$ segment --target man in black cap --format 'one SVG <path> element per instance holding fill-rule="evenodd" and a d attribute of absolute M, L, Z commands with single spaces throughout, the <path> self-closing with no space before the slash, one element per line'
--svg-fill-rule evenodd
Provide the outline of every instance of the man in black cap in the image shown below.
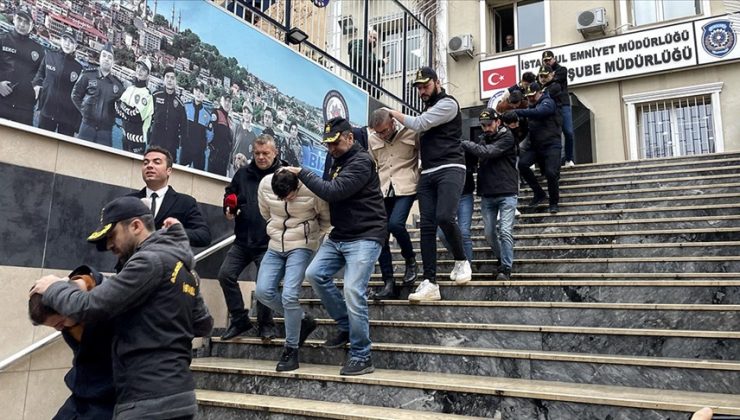
<path fill-rule="evenodd" d="M 308 169 L 288 166 L 287 170 L 297 174 L 301 182 L 318 197 L 329 203 L 332 231 L 320 247 L 306 271 L 306 277 L 320 298 L 328 313 L 338 324 L 339 331 L 323 344 L 328 348 L 341 348 L 349 341 L 349 358 L 340 371 L 340 375 L 360 375 L 373 372 L 367 298 L 366 292 L 369 280 L 384 243 L 387 239 L 386 213 L 380 188 L 380 183 L 373 158 L 354 140 L 351 124 L 340 116 L 327 121 L 324 128 L 323 141 L 334 159 L 329 180 L 325 180 Z M 344 267 L 344 287 L 341 293 L 334 283 L 333 276 Z"/>
<path fill-rule="evenodd" d="M 148 144 L 148 136 L 154 110 L 152 95 L 148 87 L 148 82 L 152 67 L 151 62 L 148 57 L 142 56 L 137 59 L 135 75 L 131 85 L 124 91 L 121 97 L 116 103 L 116 112 L 122 121 L 123 141 L 123 149 L 134 153 L 143 154 Z"/>
<path fill-rule="evenodd" d="M 0 35 L 0 118 L 4 118 L 29 125 L 33 124 L 33 114 L 36 98 L 32 82 L 44 57 L 44 49 L 40 44 L 33 40 L 29 36 L 33 29 L 33 16 L 30 8 L 24 4 L 17 8 L 13 21 L 14 30 Z"/>
<path fill-rule="evenodd" d="M 77 48 L 77 41 L 73 30 L 69 27 L 61 36 L 61 51 L 51 50 L 47 51 L 33 81 L 35 92 L 38 99 L 39 118 L 38 127 L 70 136 L 74 136 L 80 126 L 81 114 L 74 108 L 71 95 L 72 90 L 82 71 L 82 65 L 75 59 L 75 52 Z"/>
<path fill-rule="evenodd" d="M 479 114 L 479 121 L 483 131 L 477 142 L 463 141 L 463 149 L 479 158 L 477 193 L 481 198 L 481 212 L 484 224 L 485 235 L 494 254 L 499 259 L 499 265 L 494 273 L 496 280 L 510 280 L 513 261 L 513 233 L 519 185 L 519 175 L 517 167 L 518 155 L 517 141 L 510 130 L 501 123 L 501 117 L 494 109 L 486 108 Z"/>
<path fill-rule="evenodd" d="M 213 322 L 200 296 L 198 280 L 192 273 L 194 258 L 184 229 L 178 221 L 174 221 L 163 229 L 155 232 L 151 210 L 138 198 L 126 196 L 115 199 L 103 208 L 99 227 L 86 239 L 102 251 L 108 249 L 118 257 L 122 268 L 118 273 L 105 279 L 100 285 L 86 293 L 57 276 L 46 276 L 36 282 L 30 293 L 43 294 L 43 303 L 63 315 L 82 323 L 111 319 L 113 323 L 113 371 L 117 397 L 113 418 L 125 419 L 148 418 L 193 418 L 197 410 L 194 390 L 195 384 L 189 368 L 192 356 L 192 338 L 210 333 Z"/>
<path fill-rule="evenodd" d="M 123 92 L 123 86 L 121 80 L 111 73 L 114 62 L 114 54 L 111 44 L 106 44 L 100 52 L 99 59 L 99 67 L 85 70 L 74 85 L 71 95 L 72 102 L 83 117 L 76 137 L 107 146 L 112 146 L 112 128 L 115 121 L 115 103 L 121 96 Z"/>
<path fill-rule="evenodd" d="M 169 151 L 172 158 L 176 158 L 180 145 L 185 143 L 187 135 L 188 122 L 184 106 L 177 93 L 177 83 L 175 71 L 174 67 L 168 66 L 163 70 L 164 88 L 158 91 L 153 94 L 154 106 L 154 111 L 150 133 L 148 137 L 150 146 L 159 146 Z"/>
<path fill-rule="evenodd" d="M 188 124 L 187 133 L 187 138 L 181 142 L 182 151 L 178 161 L 181 165 L 188 166 L 192 165 L 193 168 L 203 170 L 205 169 L 205 153 L 207 142 L 207 135 L 210 129 L 211 119 L 211 115 L 204 105 L 205 93 L 205 86 L 198 84 L 193 89 L 193 100 L 184 104 Z"/>
<path fill-rule="evenodd" d="M 561 146 L 560 136 L 561 130 L 561 119 L 554 100 L 536 83 L 532 83 L 525 94 L 535 102 L 529 109 L 519 109 L 515 111 L 518 116 L 528 118 L 529 141 L 529 147 L 522 151 L 518 165 L 521 175 L 533 191 L 534 195 L 529 207 L 533 210 L 548 197 L 539 184 L 530 166 L 536 162 L 547 181 L 549 197 L 549 213 L 558 213 L 559 193 L 559 178 Z"/>
<path fill-rule="evenodd" d="M 572 118 L 572 111 L 568 88 L 568 72 L 566 67 L 559 64 L 555 56 L 552 51 L 548 50 L 543 52 L 542 57 L 543 64 L 549 66 L 554 74 L 553 80 L 558 83 L 560 88 L 559 92 L 551 91 L 551 96 L 555 101 L 562 119 L 562 130 L 565 140 L 564 162 L 566 167 L 574 166 L 574 132 Z"/>
<path fill-rule="evenodd" d="M 420 97 L 425 102 L 425 110 L 419 117 L 413 117 L 394 110 L 389 110 L 392 116 L 406 127 L 420 133 L 421 174 L 417 188 L 417 194 L 420 210 L 421 251 L 423 263 L 424 279 L 415 292 L 409 295 L 409 300 L 419 301 L 426 300 L 440 300 L 441 296 L 436 281 L 436 233 L 438 226 L 442 230 L 455 259 L 455 264 L 449 277 L 460 285 L 471 281 L 472 272 L 464 250 L 462 235 L 456 220 L 456 213 L 465 182 L 466 174 L 465 158 L 461 144 L 462 132 L 462 120 L 459 105 L 455 99 L 446 93 L 442 87 L 435 71 L 429 67 L 423 67 L 416 72 L 414 84 Z"/>

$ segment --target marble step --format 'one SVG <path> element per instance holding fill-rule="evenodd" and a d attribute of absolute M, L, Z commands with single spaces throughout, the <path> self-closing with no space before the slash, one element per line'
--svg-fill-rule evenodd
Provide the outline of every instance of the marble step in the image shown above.
<path fill-rule="evenodd" d="M 517 219 L 517 223 L 521 224 L 532 223 L 563 222 L 573 222 L 641 219 L 660 218 L 664 217 L 673 218 L 707 216 L 735 215 L 740 214 L 740 203 L 727 203 L 723 204 L 707 203 L 693 206 L 676 203 L 669 206 L 622 209 L 615 209 L 584 211 L 578 211 L 562 210 L 556 214 L 543 213 L 535 214 L 522 213 Z M 481 224 L 483 219 L 477 206 L 472 217 L 473 224 Z"/>
<path fill-rule="evenodd" d="M 680 412 L 692 412 L 705 406 L 715 407 L 718 414 L 740 414 L 740 399 L 738 395 L 600 385 L 585 386 L 572 383 L 452 374 L 376 369 L 375 373 L 354 377 L 339 376 L 339 365 L 324 365 L 302 364 L 300 369 L 290 372 L 274 372 L 275 361 L 218 358 L 195 359 L 191 365 L 198 389 L 202 389 L 249 394 L 256 393 L 304 399 L 319 398 L 324 401 L 380 406 L 443 413 L 512 419 L 539 418 L 542 414 L 554 418 L 604 417 L 610 413 L 618 413 L 626 418 L 655 419 L 671 416 L 678 418 Z M 547 408 L 543 407 L 542 400 L 547 400 Z"/>
<path fill-rule="evenodd" d="M 698 188 L 715 184 L 719 184 L 737 181 L 737 174 L 740 169 L 740 166 L 736 167 L 733 166 L 724 173 L 719 173 L 711 175 L 686 176 L 676 177 L 669 177 L 657 179 L 635 179 L 627 181 L 615 182 L 610 180 L 598 183 L 579 184 L 566 182 L 559 186 L 561 192 L 566 194 L 592 192 L 596 190 L 604 192 L 610 191 L 660 188 L 692 185 Z M 532 196 L 532 191 L 525 183 L 520 190 L 521 195 L 526 196 Z"/>
<path fill-rule="evenodd" d="M 479 348 L 464 346 L 434 346 L 403 343 L 385 343 L 375 341 L 372 346 L 373 362 L 375 368 L 488 376 L 595 384 L 683 390 L 701 392 L 732 393 L 740 389 L 740 362 L 732 361 L 645 357 L 503 349 Z M 241 338 L 227 341 L 212 340 L 211 357 L 242 358 L 278 361 L 285 341 L 279 338 L 265 345 L 259 338 Z M 300 363 L 319 364 L 327 360 L 346 360 L 346 349 L 328 349 L 321 346 L 324 340 L 308 340 L 300 352 Z"/>
<path fill-rule="evenodd" d="M 460 416 L 448 414 L 442 414 L 406 409 L 384 407 L 296 398 L 197 389 L 196 396 L 199 407 L 198 419 L 211 420 L 242 419 L 247 418 L 251 420 L 272 419 L 308 419 L 312 418 L 354 420 L 417 420 L 422 417 L 429 420 L 483 419 L 483 417 Z"/>
<path fill-rule="evenodd" d="M 565 182 L 596 182 L 606 179 L 613 181 L 619 181 L 633 179 L 643 176 L 653 179 L 662 177 L 677 176 L 691 176 L 695 174 L 709 175 L 716 171 L 732 170 L 727 168 L 740 167 L 740 158 L 729 158 L 678 163 L 658 163 L 650 165 L 644 165 L 637 168 L 628 166 L 600 168 L 575 168 L 567 170 L 561 170 L 561 179 Z M 538 170 L 535 174 L 540 175 Z"/>
<path fill-rule="evenodd" d="M 719 272 L 740 272 L 740 256 L 696 256 L 674 257 L 658 256 L 660 257 L 631 257 L 597 258 L 593 257 L 583 258 L 539 258 L 535 259 L 515 258 L 513 267 L 514 271 L 551 273 L 560 272 Z M 473 274 L 484 272 L 493 272 L 498 268 L 499 264 L 495 258 L 487 259 L 474 259 L 471 264 Z M 446 260 L 437 259 L 436 266 L 439 272 L 451 272 L 456 261 L 450 259 Z M 375 264 L 375 273 L 381 273 L 379 264 Z M 423 260 L 419 259 L 420 265 L 423 269 Z"/>
<path fill-rule="evenodd" d="M 528 246 L 514 245 L 514 253 L 515 259 L 522 258 L 590 258 L 639 257 L 644 256 L 655 257 L 659 256 L 682 257 L 699 255 L 706 256 L 716 256 L 720 255 L 735 256 L 740 255 L 740 241 L 726 241 L 722 242 L 695 242 L 673 243 L 611 244 Z M 402 273 L 405 260 L 396 244 L 392 243 L 391 253 L 396 271 Z M 491 259 L 493 254 L 489 245 L 473 247 L 473 259 Z M 442 260 L 453 259 L 452 255 L 445 247 L 437 247 L 437 258 Z M 419 259 L 421 250 L 417 247 L 414 251 Z"/>
<path fill-rule="evenodd" d="M 465 301 L 445 300 L 444 294 L 441 301 L 432 302 L 386 301 L 377 302 L 370 300 L 368 304 L 369 319 L 418 320 L 444 322 L 448 321 L 482 323 L 522 323 L 532 325 L 550 325 L 621 328 L 651 328 L 700 329 L 709 327 L 719 331 L 740 331 L 740 305 L 608 303 L 577 302 L 513 301 Z M 327 318 L 328 314 L 319 299 L 301 299 L 304 310 L 319 318 Z"/>
<path fill-rule="evenodd" d="M 561 167 L 561 171 L 573 172 L 596 171 L 606 169 L 626 167 L 637 169 L 639 167 L 654 167 L 662 165 L 670 167 L 671 166 L 693 164 L 698 162 L 734 159 L 740 159 L 740 153 L 736 152 L 724 152 L 720 153 L 673 157 L 665 157 L 634 160 L 618 162 L 605 162 L 595 163 L 577 164 L 573 167 Z"/>
<path fill-rule="evenodd" d="M 569 232 L 614 231 L 621 231 L 640 230 L 646 228 L 664 230 L 672 229 L 676 230 L 704 228 L 740 227 L 740 214 L 733 215 L 707 216 L 671 217 L 618 220 L 602 220 L 558 221 L 544 220 L 540 222 L 535 222 L 531 220 L 517 220 L 514 225 L 513 234 L 554 233 Z M 481 219 L 476 219 L 471 226 L 471 235 L 484 235 L 485 229 Z M 417 237 L 421 234 L 419 228 L 406 229 L 412 237 Z"/>
<path fill-rule="evenodd" d="M 690 281 L 652 280 L 600 280 L 564 281 L 545 280 L 541 281 L 473 281 L 463 286 L 457 285 L 451 281 L 440 281 L 441 294 L 447 299 L 461 301 L 539 301 L 562 302 L 647 303 L 691 304 L 740 304 L 740 280 L 696 280 Z M 300 297 L 304 299 L 314 299 L 319 298 L 308 283 L 303 285 Z M 405 300 L 413 289 L 406 287 L 400 287 L 400 275 L 397 279 L 398 299 Z M 369 287 L 381 290 L 383 283 L 379 281 L 372 281 Z M 338 282 L 337 287 L 343 287 L 343 283 Z"/>
<path fill-rule="evenodd" d="M 740 187 L 739 183 L 726 182 L 722 183 L 701 186 L 689 185 L 684 185 L 668 187 L 628 189 L 624 189 L 605 192 L 597 188 L 584 192 L 573 192 L 561 191 L 560 198 L 560 202 L 580 202 L 599 201 L 605 198 L 611 200 L 639 198 L 649 198 L 668 197 L 688 195 L 719 194 L 737 192 Z M 532 191 L 521 191 L 519 197 L 519 206 L 528 205 L 533 196 Z M 480 198 L 476 196 L 475 204 L 480 203 Z"/>
<path fill-rule="evenodd" d="M 658 328 L 621 328 L 566 326 L 489 323 L 441 322 L 406 320 L 380 320 L 370 318 L 371 340 L 379 342 L 435 345 L 564 352 L 699 359 L 738 360 L 740 353 L 740 331 L 685 330 Z M 318 329 L 311 335 L 312 339 L 323 340 L 336 331 L 335 321 L 327 318 L 318 318 Z M 279 336 L 283 335 L 282 318 L 275 318 Z M 216 329 L 214 336 L 222 335 L 223 329 Z M 256 336 L 256 328 L 246 334 Z"/>
<path fill-rule="evenodd" d="M 684 273 L 646 273 L 642 272 L 636 273 L 576 273 L 572 272 L 558 273 L 546 273 L 516 272 L 512 272 L 512 279 L 516 281 L 536 281 L 547 280 L 558 281 L 587 280 L 652 280 L 656 281 L 667 280 L 684 280 L 688 281 L 707 280 L 740 280 L 740 272 L 714 273 L 704 273 L 700 272 Z M 475 276 L 479 281 L 493 281 L 495 276 L 491 273 L 476 273 Z M 448 272 L 437 272 L 440 281 L 446 281 L 450 273 Z M 371 274 L 371 281 L 379 281 L 381 278 L 381 274 Z M 337 280 L 341 280 L 341 275 L 337 275 Z"/>
<path fill-rule="evenodd" d="M 585 201 L 566 201 L 558 203 L 560 210 L 564 212 L 604 210 L 613 209 L 630 209 L 650 207 L 681 206 L 699 206 L 704 203 L 721 204 L 729 204 L 740 205 L 740 194 L 734 193 L 718 193 L 720 194 L 690 195 L 678 195 L 670 197 L 657 197 L 618 199 L 613 200 L 609 199 Z M 540 215 L 549 214 L 548 211 L 547 203 L 542 204 L 533 210 L 527 207 L 528 202 L 520 201 L 519 206 L 520 211 L 525 214 L 536 215 Z M 475 212 L 479 212 L 478 207 Z"/>

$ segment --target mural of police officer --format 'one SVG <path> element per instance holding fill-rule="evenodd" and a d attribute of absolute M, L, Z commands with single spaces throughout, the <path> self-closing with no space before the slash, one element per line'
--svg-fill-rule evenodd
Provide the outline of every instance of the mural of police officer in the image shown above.
<path fill-rule="evenodd" d="M 33 123 L 33 114 L 36 98 L 35 92 L 33 88 L 32 81 L 44 57 L 44 51 L 41 45 L 29 37 L 33 29 L 33 16 L 30 8 L 22 4 L 16 11 L 13 19 L 14 29 L 7 33 L 0 35 L 0 117 L 29 125 Z"/>
<path fill-rule="evenodd" d="M 177 153 L 180 146 L 187 138 L 187 133 L 188 123 L 185 111 L 184 105 L 178 95 L 177 90 L 177 83 L 175 71 L 173 67 L 169 66 L 164 69 L 163 75 L 164 83 L 164 89 L 159 90 L 153 94 L 154 106 L 154 111 L 150 133 L 148 137 L 150 145 L 156 145 L 167 149 L 174 159 L 179 155 Z"/>
<path fill-rule="evenodd" d="M 75 58 L 75 52 L 77 48 L 75 33 L 71 28 L 67 28 L 61 39 L 61 51 L 53 50 L 46 51 L 44 58 L 33 81 L 34 88 L 38 102 L 39 118 L 37 127 L 67 135 L 73 136 L 80 126 L 81 114 L 73 106 L 71 94 L 73 88 L 81 74 L 82 66 Z"/>
<path fill-rule="evenodd" d="M 182 148 L 181 154 L 179 158 L 179 163 L 186 166 L 191 165 L 194 169 L 205 170 L 205 152 L 207 144 L 207 135 L 210 128 L 211 119 L 210 118 L 211 114 L 204 104 L 205 96 L 205 87 L 199 84 L 193 88 L 193 100 L 184 104 L 188 124 L 187 137 L 181 144 Z"/>
<path fill-rule="evenodd" d="M 224 93 L 220 99 L 220 107 L 213 110 L 211 114 L 211 129 L 213 132 L 213 137 L 208 146 L 210 150 L 208 162 L 208 172 L 221 175 L 226 176 L 230 155 L 233 145 L 233 137 L 229 115 L 232 105 L 232 96 L 228 93 Z"/>
<path fill-rule="evenodd" d="M 123 150 L 143 155 L 148 143 L 148 133 L 154 110 L 153 97 L 147 86 L 152 66 L 149 58 L 142 56 L 136 62 L 135 78 L 132 83 L 124 92 L 119 101 L 116 102 L 116 113 L 122 119 L 123 139 Z"/>
<path fill-rule="evenodd" d="M 111 44 L 106 44 L 100 52 L 99 57 L 99 67 L 84 70 L 72 89 L 71 98 L 72 102 L 80 113 L 82 118 L 77 137 L 81 139 L 90 141 L 107 146 L 112 146 L 112 128 L 115 122 L 115 114 L 114 105 L 123 93 L 123 85 L 120 79 L 111 73 L 114 62 L 114 53 Z"/>

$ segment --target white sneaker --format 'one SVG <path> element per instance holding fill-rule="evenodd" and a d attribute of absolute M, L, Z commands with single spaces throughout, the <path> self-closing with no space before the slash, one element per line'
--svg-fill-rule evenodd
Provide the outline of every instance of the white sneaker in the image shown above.
<path fill-rule="evenodd" d="M 465 260 L 460 261 L 455 261 L 455 266 L 450 274 L 450 278 L 455 281 L 455 283 L 459 285 L 467 283 L 471 280 L 472 276 L 472 272 L 469 261 Z"/>
<path fill-rule="evenodd" d="M 434 301 L 441 300 L 441 295 L 439 290 L 439 286 L 430 282 L 427 278 L 417 287 L 416 291 L 408 296 L 409 301 Z"/>
<path fill-rule="evenodd" d="M 517 217 L 521 216 L 521 212 L 517 209 L 515 211 L 515 217 Z"/>
<path fill-rule="evenodd" d="M 575 166 L 574 162 L 570 160 L 569 160 L 565 162 L 564 167 L 571 167 Z"/>
<path fill-rule="evenodd" d="M 535 169 L 535 164 L 533 164 L 529 167 L 533 172 Z"/>

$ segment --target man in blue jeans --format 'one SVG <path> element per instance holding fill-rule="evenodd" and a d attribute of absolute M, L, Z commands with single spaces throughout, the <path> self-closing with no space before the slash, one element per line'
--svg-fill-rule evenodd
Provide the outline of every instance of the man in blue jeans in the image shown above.
<path fill-rule="evenodd" d="M 310 315 L 305 314 L 299 303 L 299 296 L 306 269 L 315 251 L 319 245 L 320 236 L 331 231 L 329 208 L 326 202 L 322 200 L 300 183 L 296 175 L 286 170 L 280 170 L 262 179 L 259 185 L 258 198 L 260 213 L 267 222 L 266 230 L 270 238 L 267 251 L 262 259 L 257 279 L 256 296 L 258 300 L 276 312 L 285 315 L 285 348 L 276 369 L 278 371 L 290 371 L 298 368 L 298 350 L 303 344 L 308 336 L 316 327 L 316 322 Z M 281 294 L 278 287 L 283 279 L 283 289 Z"/>
<path fill-rule="evenodd" d="M 517 143 L 511 131 L 501 123 L 501 117 L 492 108 L 486 108 L 478 116 L 483 133 L 476 142 L 464 141 L 463 148 L 478 157 L 480 161 L 478 172 L 478 194 L 481 198 L 481 210 L 486 238 L 500 263 L 496 273 L 496 280 L 510 280 L 513 261 L 513 228 L 517 203 L 519 173 L 517 169 L 518 152 Z"/>
<path fill-rule="evenodd" d="M 286 168 L 297 175 L 302 183 L 320 198 L 328 202 L 333 230 L 321 246 L 306 272 L 306 277 L 321 300 L 330 316 L 338 323 L 339 331 L 323 344 L 328 348 L 340 348 L 350 341 L 349 358 L 340 371 L 340 375 L 360 375 L 373 372 L 367 298 L 366 293 L 369 280 L 387 235 L 386 214 L 375 164 L 369 154 L 358 144 L 354 142 L 351 125 L 344 118 L 336 117 L 325 123 L 323 139 L 333 159 L 329 180 L 325 180 L 306 169 L 292 167 Z M 345 270 L 343 295 L 333 282 L 333 277 L 343 266 Z"/>
<path fill-rule="evenodd" d="M 574 131 L 572 119 L 572 110 L 568 88 L 568 71 L 566 67 L 559 64 L 555 56 L 552 51 L 547 50 L 543 52 L 542 59 L 543 64 L 549 67 L 552 71 L 553 75 L 552 80 L 559 84 L 560 88 L 557 93 L 552 93 L 553 99 L 558 107 L 559 112 L 562 119 L 562 132 L 565 139 L 564 162 L 565 167 L 574 166 Z"/>

